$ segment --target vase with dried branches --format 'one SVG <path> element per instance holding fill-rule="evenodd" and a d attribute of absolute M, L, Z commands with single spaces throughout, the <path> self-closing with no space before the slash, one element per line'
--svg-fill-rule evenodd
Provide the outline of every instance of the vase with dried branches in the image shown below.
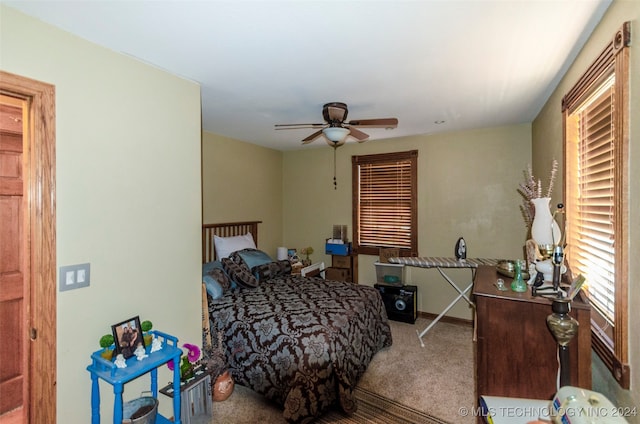
<path fill-rule="evenodd" d="M 543 191 L 543 185 L 541 180 L 534 178 L 530 164 L 525 172 L 525 181 L 519 185 L 518 191 L 523 198 L 523 202 L 520 208 L 530 236 L 544 256 L 548 256 L 554 245 L 559 244 L 561 235 L 560 229 L 555 219 L 555 214 L 551 214 L 549 205 L 557 172 L 558 162 L 554 158 L 552 165 L 548 184 L 546 190 Z M 531 256 L 527 247 L 529 261 L 532 262 Z M 527 245 L 530 244 L 528 240 Z"/>
<path fill-rule="evenodd" d="M 529 164 L 524 172 L 525 180 L 519 184 L 518 192 L 523 198 L 520 208 L 527 228 L 530 229 L 534 219 L 535 213 L 535 208 L 532 200 L 540 198 L 551 198 L 556 177 L 558 165 L 557 160 L 553 159 L 548 185 L 546 190 L 543 193 L 543 185 L 540 179 L 536 179 L 533 175 L 531 165 Z"/>

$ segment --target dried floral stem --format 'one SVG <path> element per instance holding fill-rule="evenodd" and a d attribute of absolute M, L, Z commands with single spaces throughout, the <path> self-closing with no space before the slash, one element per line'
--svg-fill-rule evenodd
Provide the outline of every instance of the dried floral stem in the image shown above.
<path fill-rule="evenodd" d="M 538 189 L 537 194 L 537 198 L 538 198 L 542 197 L 541 192 L 541 187 L 542 185 L 540 179 L 538 181 L 537 191 Z"/>
<path fill-rule="evenodd" d="M 556 176 L 558 166 L 558 162 L 554 159 L 552 163 L 552 167 L 550 177 L 549 184 L 546 196 L 544 197 L 551 197 L 552 191 Z"/>
<path fill-rule="evenodd" d="M 519 184 L 518 192 L 523 198 L 523 203 L 520 207 L 527 228 L 530 228 L 534 218 L 535 210 L 531 201 L 533 199 L 542 197 L 542 181 L 534 178 L 531 165 L 529 164 L 524 172 L 524 182 Z M 551 197 L 556 177 L 558 165 L 557 160 L 553 159 L 548 188 L 546 191 L 545 197 Z"/>

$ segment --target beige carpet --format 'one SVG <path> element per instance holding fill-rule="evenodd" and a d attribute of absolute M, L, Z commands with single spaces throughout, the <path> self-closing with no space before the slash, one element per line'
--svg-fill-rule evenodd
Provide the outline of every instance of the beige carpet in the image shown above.
<path fill-rule="evenodd" d="M 471 424 L 476 422 L 473 416 L 465 416 L 465 411 L 471 411 L 475 404 L 475 394 L 472 326 L 439 322 L 423 338 L 426 347 L 421 347 L 416 332 L 424 329 L 430 321 L 421 317 L 414 325 L 390 321 L 393 335 L 393 345 L 377 353 L 358 385 L 358 387 L 428 415 L 453 424 Z M 236 385 L 234 392 L 226 401 L 214 403 L 212 423 L 246 424 L 261 423 L 285 423 L 280 408 L 261 396 L 242 386 Z"/>

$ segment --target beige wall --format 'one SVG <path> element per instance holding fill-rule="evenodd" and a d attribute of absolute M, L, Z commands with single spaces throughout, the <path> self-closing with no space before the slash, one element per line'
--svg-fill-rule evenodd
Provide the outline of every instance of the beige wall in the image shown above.
<path fill-rule="evenodd" d="M 568 91 L 606 45 L 619 27 L 626 21 L 631 21 L 632 35 L 630 58 L 630 149 L 629 153 L 630 173 L 629 225 L 630 231 L 628 238 L 630 252 L 629 275 L 629 305 L 640 305 L 640 282 L 636 276 L 640 275 L 640 262 L 634 259 L 634 253 L 640 251 L 640 195 L 640 153 L 640 89 L 640 29 L 638 25 L 640 17 L 640 2 L 633 0 L 627 1 L 615 0 L 583 49 L 532 125 L 534 173 L 546 176 L 552 159 L 556 158 L 562 163 L 562 118 L 560 106 L 562 96 Z M 629 396 L 634 399 L 627 402 L 640 405 L 640 334 L 634 326 L 640 321 L 640 308 L 632 306 L 629 310 L 629 351 L 632 370 L 631 393 L 617 392 L 614 385 L 610 385 L 608 396 L 612 398 L 625 399 Z M 603 382 L 594 381 L 594 386 L 598 391 L 606 388 Z M 636 416 L 635 420 L 630 422 L 640 422 L 640 418 Z M 558 186 L 563 186 L 561 177 Z M 560 200 L 560 193 L 557 194 L 556 200 Z"/>
<path fill-rule="evenodd" d="M 517 126 L 426 136 L 400 138 L 383 142 L 372 141 L 362 144 L 347 144 L 336 151 L 337 190 L 333 185 L 333 149 L 320 143 L 302 150 L 279 152 L 205 132 L 203 140 L 203 222 L 222 222 L 242 220 L 262 220 L 260 231 L 260 248 L 275 257 L 275 249 L 280 245 L 299 249 L 311 245 L 315 251 L 311 260 L 330 262 L 330 257 L 324 254 L 324 240 L 331 236 L 333 224 L 347 224 L 351 232 L 351 155 L 419 149 L 419 249 L 422 256 L 451 256 L 457 237 L 464 236 L 473 257 L 512 258 L 521 257 L 526 230 L 518 208 L 521 201 L 516 189 L 530 160 L 530 125 Z M 438 314 L 457 294 L 435 270 L 407 269 L 408 281 L 419 286 L 419 310 Z M 372 285 L 375 281 L 374 256 L 360 255 L 359 279 L 361 283 Z M 449 312 L 454 316 L 471 319 L 471 311 L 463 301 Z M 458 281 L 470 281 L 469 270 L 449 273 Z"/>
<path fill-rule="evenodd" d="M 136 315 L 154 322 L 156 328 L 177 336 L 181 342 L 201 343 L 200 280 L 200 226 L 201 222 L 200 157 L 200 90 L 197 84 L 173 76 L 123 55 L 105 49 L 0 5 L 0 67 L 5 71 L 53 84 L 56 90 L 57 266 L 91 262 L 91 287 L 57 293 L 57 423 L 82 424 L 90 421 L 90 376 L 86 369 L 102 335 L 111 331 L 111 325 Z M 103 423 L 112 421 L 113 396 L 111 387 L 101 382 Z M 125 386 L 125 399 L 137 398 L 150 382 L 148 376 Z M 169 381 L 170 375 L 164 366 L 159 373 L 159 383 Z M 170 402 L 160 404 L 165 413 Z"/>
<path fill-rule="evenodd" d="M 315 249 L 312 259 L 330 264 L 331 258 L 324 254 L 324 240 L 331 237 L 333 224 L 347 224 L 350 235 L 352 230 L 351 156 L 418 149 L 418 203 L 419 253 L 423 256 L 452 256 L 456 240 L 462 235 L 466 240 L 470 257 L 493 258 L 523 258 L 522 247 L 526 238 L 526 229 L 519 210 L 521 199 L 516 190 L 530 159 L 530 125 L 513 126 L 425 136 L 408 137 L 382 141 L 370 141 L 362 144 L 348 143 L 336 151 L 337 174 L 337 191 L 333 185 L 333 150 L 321 141 L 308 148 L 284 153 L 284 232 L 283 243 L 288 247 L 299 248 L 310 245 Z M 435 270 L 412 268 L 406 270 L 407 280 L 419 288 L 418 310 L 438 314 L 457 294 Z M 375 284 L 375 256 L 359 255 L 359 283 L 371 285 Z M 449 314 L 471 320 L 472 310 L 462 300 Z M 470 281 L 470 271 L 451 271 L 450 275 L 457 281 Z"/>
<path fill-rule="evenodd" d="M 259 247 L 271 256 L 276 258 L 276 250 L 282 239 L 282 206 L 283 202 L 282 185 L 282 152 L 205 132 L 203 136 L 202 150 L 203 172 L 203 223 L 214 223 L 258 220 L 263 222 L 259 226 Z"/>

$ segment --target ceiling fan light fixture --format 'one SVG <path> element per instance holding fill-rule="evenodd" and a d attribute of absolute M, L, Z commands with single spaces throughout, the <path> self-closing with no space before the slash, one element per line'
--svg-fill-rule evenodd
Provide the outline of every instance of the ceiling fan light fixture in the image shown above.
<path fill-rule="evenodd" d="M 347 128 L 339 127 L 327 127 L 322 130 L 323 133 L 328 140 L 334 143 L 338 143 L 342 144 L 351 131 Z"/>

